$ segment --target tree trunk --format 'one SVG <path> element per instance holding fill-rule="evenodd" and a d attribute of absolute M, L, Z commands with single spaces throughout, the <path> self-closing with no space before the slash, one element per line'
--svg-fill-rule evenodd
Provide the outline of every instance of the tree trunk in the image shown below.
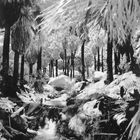
<path fill-rule="evenodd" d="M 112 60 L 112 41 L 109 36 L 108 34 L 107 50 L 107 79 L 106 80 L 107 84 L 111 83 L 113 80 L 113 73 Z"/>
<path fill-rule="evenodd" d="M 66 72 L 67 62 L 67 54 L 66 49 L 64 49 L 64 53 L 65 57 L 64 60 L 65 62 L 64 73 L 66 76 Z"/>
<path fill-rule="evenodd" d="M 14 84 L 17 85 L 19 76 L 19 52 L 17 51 L 15 51 L 14 60 L 14 73 L 13 71 Z"/>
<path fill-rule="evenodd" d="M 69 76 L 69 58 L 67 61 L 67 76 Z"/>
<path fill-rule="evenodd" d="M 102 49 L 102 55 L 101 53 L 102 57 L 102 72 L 104 72 L 104 68 L 103 57 L 103 46 Z"/>
<path fill-rule="evenodd" d="M 73 76 L 70 76 L 74 78 L 74 67 L 75 69 L 74 62 L 74 54 L 75 53 L 71 52 L 71 72 L 72 70 L 71 75 Z"/>
<path fill-rule="evenodd" d="M 97 70 L 100 71 L 100 50 L 98 46 L 98 61 L 97 66 Z"/>
<path fill-rule="evenodd" d="M 73 72 L 73 79 L 75 76 L 75 70 L 74 72 L 75 67 L 74 56 L 73 54 L 73 70 L 72 68 Z"/>
<path fill-rule="evenodd" d="M 118 74 L 118 67 L 120 62 L 119 53 L 118 52 L 114 52 L 114 56 L 115 68 L 115 74 Z"/>
<path fill-rule="evenodd" d="M 46 67 L 44 67 L 43 70 L 43 75 L 45 75 L 47 71 Z"/>
<path fill-rule="evenodd" d="M 37 68 L 38 73 L 41 69 L 42 65 L 42 47 L 40 47 L 40 50 L 38 55 Z"/>
<path fill-rule="evenodd" d="M 21 58 L 21 64 L 20 77 L 20 82 L 22 85 L 24 78 L 24 53 Z"/>
<path fill-rule="evenodd" d="M 127 52 L 126 51 L 127 58 L 127 62 L 130 62 L 131 60 L 131 67 L 134 63 L 134 59 L 133 56 L 134 52 L 131 42 L 131 34 L 129 34 L 127 40 L 126 39 L 126 44 L 127 50 L 126 48 Z"/>
<path fill-rule="evenodd" d="M 5 29 L 4 41 L 3 50 L 3 62 L 2 63 L 3 67 L 2 72 L 3 72 L 3 76 L 6 77 L 8 76 L 9 64 L 9 50 L 10 36 L 10 28 L 8 25 Z"/>
<path fill-rule="evenodd" d="M 96 55 L 94 55 L 94 69 L 96 72 Z"/>
<path fill-rule="evenodd" d="M 81 55 L 82 69 L 82 80 L 85 81 L 85 67 L 84 54 L 85 40 L 84 40 L 82 45 L 81 48 Z"/>
<path fill-rule="evenodd" d="M 89 67 L 87 65 L 87 79 L 89 76 Z"/>
<path fill-rule="evenodd" d="M 58 60 L 56 60 L 56 76 L 58 76 Z"/>
<path fill-rule="evenodd" d="M 50 77 L 54 77 L 54 69 L 53 64 L 53 60 L 51 60 L 50 65 Z"/>
<path fill-rule="evenodd" d="M 54 60 L 52 60 L 52 74 L 54 78 Z"/>
<path fill-rule="evenodd" d="M 72 55 L 72 50 L 71 52 L 71 61 L 70 72 L 70 76 L 72 79 L 73 75 L 73 69 L 72 66 L 73 68 L 73 63 L 72 58 L 73 60 Z"/>
<path fill-rule="evenodd" d="M 31 76 L 33 73 L 33 64 L 29 64 L 29 75 Z"/>
<path fill-rule="evenodd" d="M 50 60 L 49 67 L 49 77 L 53 76 L 51 74 L 51 62 Z"/>
<path fill-rule="evenodd" d="M 130 62 L 130 54 L 128 50 L 126 53 L 127 64 L 128 63 Z"/>

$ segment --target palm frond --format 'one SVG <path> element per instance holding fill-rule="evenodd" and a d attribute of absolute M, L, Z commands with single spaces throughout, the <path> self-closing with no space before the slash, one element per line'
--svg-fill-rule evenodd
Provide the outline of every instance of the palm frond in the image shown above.
<path fill-rule="evenodd" d="M 140 121 L 140 105 L 139 108 L 137 112 L 131 120 L 129 124 L 126 129 L 126 130 L 122 136 L 120 140 L 122 140 L 125 134 L 128 130 L 130 128 L 129 134 L 128 137 L 129 140 L 136 140 L 140 139 L 140 123 L 139 125 Z"/>
<path fill-rule="evenodd" d="M 33 64 L 36 63 L 39 51 L 39 45 L 38 44 L 39 36 L 36 36 L 36 38 L 34 38 L 30 44 L 30 45 L 27 49 L 25 53 L 25 55 L 26 59 L 29 64 Z"/>
<path fill-rule="evenodd" d="M 15 24 L 14 24 L 12 28 L 11 39 L 11 44 L 13 51 L 17 51 L 22 54 L 23 52 L 24 54 L 29 45 L 31 41 L 33 36 L 33 32 L 31 30 L 31 23 L 25 16 L 21 16 Z"/>
<path fill-rule="evenodd" d="M 45 29 L 48 31 L 48 32 L 54 29 L 57 29 L 65 26 L 69 26 L 73 25 L 82 20 L 83 20 L 85 14 L 82 14 L 86 12 L 86 8 L 88 7 L 88 0 L 87 1 L 79 0 L 71 1 L 73 0 L 60 0 L 60 1 L 46 9 L 42 14 L 41 17 L 43 17 L 42 24 L 41 22 L 42 30 Z"/>

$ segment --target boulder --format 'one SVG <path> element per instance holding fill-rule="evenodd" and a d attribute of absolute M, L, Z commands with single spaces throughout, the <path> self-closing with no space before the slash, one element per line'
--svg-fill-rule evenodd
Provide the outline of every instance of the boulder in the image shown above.
<path fill-rule="evenodd" d="M 60 76 L 53 78 L 52 77 L 48 83 L 50 85 L 55 88 L 61 88 L 65 90 L 69 90 L 67 91 L 71 90 L 72 86 L 74 85 L 74 81 L 72 81 L 69 77 L 64 75 L 60 75 Z"/>
<path fill-rule="evenodd" d="M 80 94 L 76 96 L 76 99 L 85 100 L 90 99 L 88 98 L 92 98 L 90 97 L 97 94 L 97 93 L 101 94 L 99 93 L 103 93 L 104 89 L 103 88 L 105 87 L 104 80 L 101 80 L 101 81 L 94 83 L 92 83 L 87 86 L 82 90 Z"/>
<path fill-rule="evenodd" d="M 77 92 L 81 90 L 82 84 L 83 86 L 84 81 L 80 81 L 82 82 L 76 82 L 72 88 L 72 92 L 73 91 Z"/>
<path fill-rule="evenodd" d="M 101 80 L 106 78 L 106 72 L 94 71 L 92 77 L 92 81 L 97 82 Z"/>
<path fill-rule="evenodd" d="M 43 84 L 44 92 L 50 93 L 53 93 L 55 90 L 51 85 L 45 84 L 44 86 Z"/>
<path fill-rule="evenodd" d="M 66 100 L 67 100 L 69 96 L 67 94 L 63 94 L 59 97 L 54 99 L 47 100 L 43 100 L 43 104 L 49 106 L 61 107 L 65 107 L 67 104 Z"/>
<path fill-rule="evenodd" d="M 113 98 L 121 98 L 120 91 L 121 93 L 121 89 L 123 86 L 124 91 L 124 95 L 125 99 L 129 98 L 131 96 L 127 93 L 131 92 L 131 88 L 132 90 L 134 86 L 139 92 L 140 90 L 139 86 L 140 84 L 140 78 L 135 75 L 135 74 L 130 71 L 131 72 L 125 73 L 122 75 L 118 76 L 118 78 L 116 79 L 111 83 L 107 86 L 106 86 L 104 90 L 107 95 Z"/>
<path fill-rule="evenodd" d="M 99 110 L 99 106 L 100 102 L 95 99 L 92 101 L 86 102 L 83 106 L 83 110 L 84 114 L 90 117 L 95 118 L 96 118 L 102 115 L 101 111 Z"/>

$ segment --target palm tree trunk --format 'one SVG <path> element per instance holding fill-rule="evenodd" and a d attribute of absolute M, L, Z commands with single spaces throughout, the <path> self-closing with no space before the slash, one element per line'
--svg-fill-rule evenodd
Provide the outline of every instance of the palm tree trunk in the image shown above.
<path fill-rule="evenodd" d="M 107 50 L 107 81 L 106 79 L 107 84 L 108 84 L 113 81 L 113 73 L 112 60 L 112 41 L 109 36 L 108 34 Z"/>
<path fill-rule="evenodd" d="M 94 68 L 95 72 L 97 67 L 96 66 L 96 55 L 94 55 Z"/>
<path fill-rule="evenodd" d="M 74 77 L 75 73 L 74 72 L 74 67 L 75 69 L 74 62 L 74 54 L 75 53 L 71 52 L 71 69 L 72 73 L 71 71 L 71 77 L 75 78 Z"/>
<path fill-rule="evenodd" d="M 97 66 L 97 70 L 100 71 L 100 50 L 98 46 L 98 61 Z"/>
<path fill-rule="evenodd" d="M 130 58 L 129 51 L 126 52 L 126 58 L 128 64 L 130 62 Z"/>
<path fill-rule="evenodd" d="M 38 55 L 37 68 L 38 73 L 41 69 L 42 65 L 42 47 L 40 47 L 39 55 Z"/>
<path fill-rule="evenodd" d="M 51 77 L 51 62 L 50 60 L 49 67 L 49 77 Z"/>
<path fill-rule="evenodd" d="M 73 56 L 73 70 L 72 68 L 73 72 L 73 79 L 75 76 L 75 70 L 74 72 L 75 66 L 74 55 Z"/>
<path fill-rule="evenodd" d="M 14 73 L 13 71 L 14 84 L 17 85 L 19 74 L 19 52 L 17 51 L 15 51 L 14 62 Z"/>
<path fill-rule="evenodd" d="M 54 60 L 52 60 L 52 68 L 53 78 L 54 76 Z"/>
<path fill-rule="evenodd" d="M 102 57 L 102 72 L 104 72 L 104 68 L 103 57 L 103 46 L 102 49 L 102 55 L 101 53 Z"/>
<path fill-rule="evenodd" d="M 67 76 L 69 76 L 69 58 L 67 61 Z"/>
<path fill-rule="evenodd" d="M 33 73 L 33 64 L 29 64 L 29 75 L 31 76 Z"/>
<path fill-rule="evenodd" d="M 20 82 L 22 85 L 24 78 L 24 53 L 21 58 L 21 64 L 20 77 Z"/>
<path fill-rule="evenodd" d="M 72 58 L 73 60 L 72 55 L 72 50 L 71 53 L 71 62 L 70 75 L 71 79 L 73 75 L 73 67 L 72 69 L 73 65 L 73 61 Z"/>
<path fill-rule="evenodd" d="M 84 40 L 82 45 L 81 48 L 81 55 L 82 69 L 82 80 L 85 81 L 85 67 L 84 54 L 85 40 Z"/>
<path fill-rule="evenodd" d="M 89 76 L 89 67 L 87 65 L 87 79 Z"/>
<path fill-rule="evenodd" d="M 58 76 L 58 60 L 56 60 L 56 76 Z"/>
<path fill-rule="evenodd" d="M 65 63 L 63 58 L 63 73 L 65 73 Z"/>
<path fill-rule="evenodd" d="M 114 57 L 115 69 L 114 73 L 117 74 L 118 74 L 118 67 L 119 63 L 118 60 L 119 62 L 118 57 L 118 53 L 116 52 L 114 52 Z"/>
<path fill-rule="evenodd" d="M 64 73 L 66 76 L 66 72 L 67 62 L 67 52 L 65 48 L 64 51 L 65 59 L 64 57 L 65 62 Z"/>
<path fill-rule="evenodd" d="M 53 77 L 54 77 L 54 71 L 53 60 L 51 60 L 50 65 L 50 76 Z"/>
<path fill-rule="evenodd" d="M 4 42 L 3 49 L 3 59 L 2 66 L 3 64 L 3 69 L 2 72 L 3 70 L 3 75 L 4 77 L 8 76 L 9 64 L 9 50 L 10 36 L 10 27 L 8 26 L 6 27 L 5 28 Z"/>

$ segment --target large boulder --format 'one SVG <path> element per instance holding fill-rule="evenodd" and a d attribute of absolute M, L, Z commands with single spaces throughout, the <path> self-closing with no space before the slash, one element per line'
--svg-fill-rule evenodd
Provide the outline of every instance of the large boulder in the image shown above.
<path fill-rule="evenodd" d="M 57 88 L 61 88 L 65 90 L 69 90 L 67 91 L 71 90 L 71 89 L 75 82 L 71 80 L 68 76 L 62 75 L 59 76 L 51 79 L 49 79 L 51 80 L 47 83 L 52 86 L 56 89 Z"/>
<path fill-rule="evenodd" d="M 114 80 L 114 81 L 104 88 L 105 93 L 109 96 L 113 98 L 122 98 L 120 97 L 124 95 L 119 95 L 121 94 L 119 93 L 124 94 L 125 99 L 126 98 L 130 97 L 129 94 L 126 93 L 132 92 L 132 90 L 135 86 L 135 90 L 136 88 L 139 92 L 140 90 L 139 86 L 140 84 L 140 78 L 136 76 L 133 72 L 129 71 L 131 72 L 125 73 L 122 75 L 118 76 L 118 78 Z M 122 92 L 124 93 L 121 93 Z"/>
<path fill-rule="evenodd" d="M 50 85 L 46 84 L 44 86 L 43 84 L 44 92 L 46 92 L 53 93 L 55 89 Z"/>
<path fill-rule="evenodd" d="M 85 100 L 86 100 L 94 96 L 99 96 L 97 94 L 103 93 L 105 85 L 104 82 L 104 80 L 101 80 L 101 81 L 94 83 L 92 83 L 87 86 L 82 90 L 80 94 L 76 96 L 76 99 Z"/>
<path fill-rule="evenodd" d="M 106 72 L 96 71 L 94 71 L 92 77 L 92 81 L 97 82 L 103 79 L 106 79 Z"/>

